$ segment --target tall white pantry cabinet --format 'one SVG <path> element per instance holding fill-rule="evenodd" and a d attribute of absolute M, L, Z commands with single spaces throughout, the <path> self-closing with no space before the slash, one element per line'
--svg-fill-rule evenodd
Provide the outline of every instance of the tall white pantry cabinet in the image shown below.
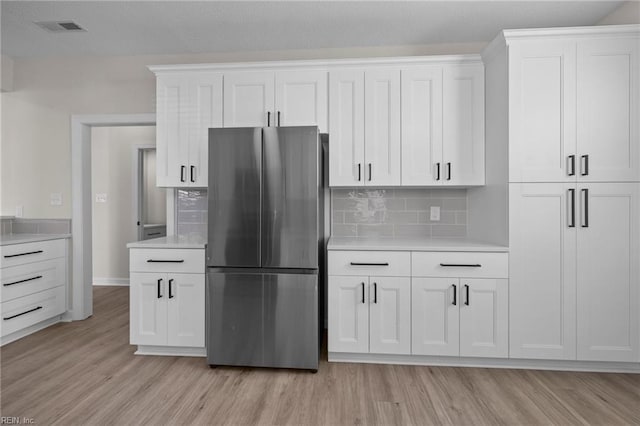
<path fill-rule="evenodd" d="M 487 101 L 508 112 L 508 142 L 509 158 L 508 187 L 510 270 L 510 358 L 632 362 L 640 361 L 640 292 L 640 138 L 639 134 L 640 68 L 640 26 L 619 26 L 572 29 L 504 31 L 502 39 L 497 39 L 485 55 L 488 81 L 506 73 L 505 85 L 493 95 L 487 90 Z"/>

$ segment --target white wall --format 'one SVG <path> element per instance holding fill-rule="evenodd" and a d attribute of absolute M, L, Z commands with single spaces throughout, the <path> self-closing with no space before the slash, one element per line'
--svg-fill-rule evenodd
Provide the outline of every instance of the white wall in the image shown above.
<path fill-rule="evenodd" d="M 71 218 L 70 115 L 75 114 L 140 113 L 155 112 L 155 78 L 146 66 L 153 64 L 225 62 L 387 56 L 469 53 L 479 53 L 486 43 L 438 45 L 371 48 L 270 51 L 197 55 L 170 55 L 97 58 L 59 58 L 39 60 L 14 59 L 13 91 L 0 94 L 2 103 L 1 156 L 1 214 L 13 215 L 17 206 L 24 206 L 24 217 L 39 218 Z M 48 205 L 51 192 L 63 193 L 63 205 L 58 207 Z"/>
<path fill-rule="evenodd" d="M 631 24 L 640 24 L 640 2 L 636 0 L 637 1 L 627 1 L 607 16 L 597 23 L 599 25 Z"/>
<path fill-rule="evenodd" d="M 139 127 L 100 127 L 92 128 L 91 138 L 92 156 L 92 220 L 93 272 L 94 282 L 115 284 L 128 281 L 129 273 L 129 259 L 126 243 L 137 240 L 137 227 L 135 221 L 135 208 L 133 196 L 134 188 L 134 145 L 155 145 L 155 126 L 141 126 Z M 96 202 L 96 194 L 107 194 L 106 203 Z M 164 202 L 167 197 L 160 197 Z"/>

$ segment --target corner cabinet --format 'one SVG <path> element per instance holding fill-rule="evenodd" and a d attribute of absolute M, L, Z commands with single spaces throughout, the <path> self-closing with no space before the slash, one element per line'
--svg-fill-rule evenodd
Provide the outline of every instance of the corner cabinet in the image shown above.
<path fill-rule="evenodd" d="M 223 122 L 222 99 L 222 73 L 177 73 L 175 74 L 162 74 L 157 76 L 157 117 L 156 138 L 157 160 L 156 167 L 157 185 L 161 187 L 208 187 L 208 128 L 213 127 L 222 127 Z"/>
<path fill-rule="evenodd" d="M 137 354 L 176 355 L 204 355 L 205 338 L 204 334 L 205 320 L 205 280 L 204 249 L 132 248 L 130 255 L 130 343 L 138 346 Z"/>

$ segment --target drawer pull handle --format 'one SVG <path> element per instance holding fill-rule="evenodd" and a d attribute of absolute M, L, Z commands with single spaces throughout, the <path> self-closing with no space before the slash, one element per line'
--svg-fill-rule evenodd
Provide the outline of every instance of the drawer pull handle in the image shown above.
<path fill-rule="evenodd" d="M 443 267 L 480 267 L 483 265 L 479 264 L 450 264 L 440 263 L 440 266 Z"/>
<path fill-rule="evenodd" d="M 156 232 L 152 233 L 149 233 L 148 236 L 160 235 L 163 233 L 161 232 Z"/>
<path fill-rule="evenodd" d="M 28 255 L 43 253 L 43 250 L 40 250 L 36 251 L 22 253 L 9 255 L 4 255 L 4 258 L 10 258 Z"/>
<path fill-rule="evenodd" d="M 389 264 L 388 262 L 380 263 L 368 263 L 354 262 L 350 262 L 350 265 L 353 266 L 389 266 Z"/>
<path fill-rule="evenodd" d="M 184 263 L 184 260 L 162 260 L 152 259 L 148 259 L 147 262 L 150 263 Z"/>
<path fill-rule="evenodd" d="M 38 306 L 34 308 L 24 312 L 14 315 L 8 317 L 4 317 L 3 320 L 8 320 L 25 315 L 32 312 L 39 310 L 43 308 L 42 306 Z"/>
<path fill-rule="evenodd" d="M 7 283 L 3 284 L 4 287 L 9 286 L 17 284 L 35 280 L 40 279 L 44 276 L 40 275 L 38 276 L 37 276 L 21 280 L 9 283 Z"/>

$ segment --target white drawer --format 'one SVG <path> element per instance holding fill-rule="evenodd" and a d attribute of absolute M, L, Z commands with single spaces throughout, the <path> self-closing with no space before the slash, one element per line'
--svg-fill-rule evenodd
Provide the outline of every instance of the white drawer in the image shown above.
<path fill-rule="evenodd" d="M 508 253 L 464 252 L 412 252 L 412 276 L 421 277 L 445 277 L 490 278 L 508 278 Z"/>
<path fill-rule="evenodd" d="M 164 272 L 187 273 L 205 273 L 205 249 L 169 249 L 159 248 L 148 249 L 132 248 L 130 252 L 130 272 Z"/>
<path fill-rule="evenodd" d="M 62 239 L 28 243 L 0 246 L 0 258 L 2 262 L 2 268 L 30 263 L 67 256 L 66 255 L 66 240 Z"/>
<path fill-rule="evenodd" d="M 398 251 L 344 251 L 332 250 L 328 252 L 328 275 L 391 276 L 410 276 L 410 253 Z"/>
<path fill-rule="evenodd" d="M 30 326 L 42 321 L 64 313 L 66 309 L 66 294 L 64 285 L 30 295 L 5 302 L 0 305 L 0 313 L 2 325 L 1 335 L 5 336 L 14 332 Z"/>
<path fill-rule="evenodd" d="M 4 302 L 45 290 L 66 284 L 66 258 L 59 258 L 50 260 L 0 269 L 0 301 Z"/>

